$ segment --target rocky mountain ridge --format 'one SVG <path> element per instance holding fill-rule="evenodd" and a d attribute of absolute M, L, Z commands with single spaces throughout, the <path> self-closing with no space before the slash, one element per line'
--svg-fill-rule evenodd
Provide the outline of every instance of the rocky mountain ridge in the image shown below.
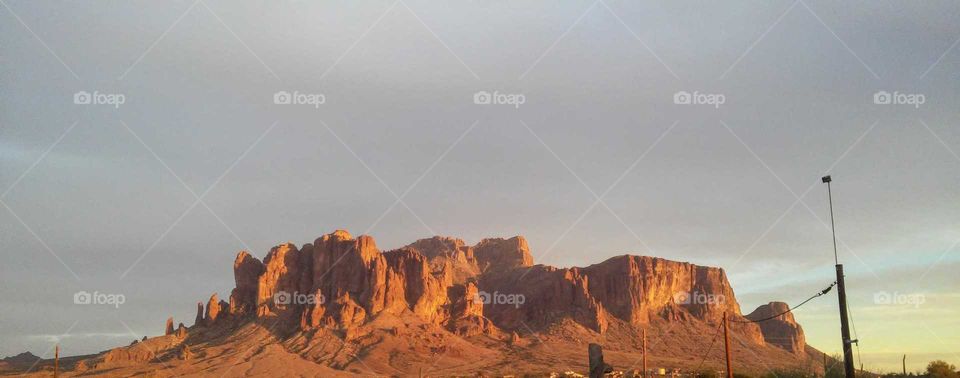
<path fill-rule="evenodd" d="M 435 369 L 436 375 L 541 373 L 583 370 L 588 343 L 603 344 L 607 362 L 621 370 L 637 369 L 638 351 L 647 336 L 651 366 L 694 369 L 703 355 L 718 366 L 723 357 L 719 349 L 705 350 L 725 313 L 729 316 L 734 354 L 741 371 L 761 373 L 773 366 L 817 372 L 825 356 L 806 344 L 803 331 L 789 312 L 758 323 L 789 308 L 784 302 L 771 302 L 744 316 L 723 269 L 645 256 L 620 255 L 586 267 L 560 268 L 535 264 L 527 242 L 522 236 L 484 239 L 472 246 L 456 238 L 438 236 L 419 240 L 395 250 L 380 251 L 372 237 L 338 230 L 298 247 L 292 243 L 277 244 L 261 260 L 242 250 L 233 261 L 234 287 L 224 300 L 217 292 L 197 305 L 193 327 L 166 319 L 163 336 L 147 338 L 91 356 L 80 356 L 62 361 L 67 376 L 100 374 L 177 376 L 236 375 L 266 376 L 316 374 L 327 376 L 348 376 L 358 374 L 411 376 Z M 37 373 L 52 369 L 49 359 L 37 364 Z M 26 369 L 27 364 L 6 362 L 7 369 Z"/>
<path fill-rule="evenodd" d="M 612 319 L 641 327 L 655 317 L 671 321 L 696 320 L 711 323 L 718 323 L 725 312 L 733 319 L 744 320 L 733 325 L 744 338 L 758 344 L 768 343 L 792 352 L 802 353 L 805 338 L 802 329 L 789 313 L 763 325 L 745 322 L 789 308 L 784 303 L 770 302 L 744 317 L 723 269 L 645 256 L 622 255 L 586 267 L 558 268 L 534 264 L 527 242 L 523 237 L 484 239 L 470 247 L 460 239 L 445 237 L 422 239 L 399 249 L 381 252 L 372 237 L 364 235 L 355 238 L 346 231 L 337 230 L 299 248 L 289 242 L 271 249 L 262 262 L 244 251 L 238 253 L 233 266 L 236 285 L 226 303 L 213 294 L 203 311 L 197 309 L 203 325 L 210 326 L 222 318 L 235 320 L 251 318 L 275 317 L 286 325 L 304 331 L 319 328 L 346 330 L 365 324 L 381 314 L 399 315 L 408 313 L 462 336 L 545 329 L 562 319 L 570 319 L 588 329 L 603 335 Z"/>

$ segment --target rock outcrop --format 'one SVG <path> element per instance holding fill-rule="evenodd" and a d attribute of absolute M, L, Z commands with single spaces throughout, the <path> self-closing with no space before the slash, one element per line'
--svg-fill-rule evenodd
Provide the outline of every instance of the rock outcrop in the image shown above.
<path fill-rule="evenodd" d="M 203 320 L 205 325 L 211 325 L 222 315 L 220 314 L 227 310 L 229 305 L 225 302 L 218 299 L 218 296 L 215 292 L 208 301 L 205 314 Z"/>
<path fill-rule="evenodd" d="M 179 324 L 175 332 L 176 337 L 182 339 L 187 337 L 188 330 L 187 329 L 184 325 L 183 323 L 179 323 Z"/>
<path fill-rule="evenodd" d="M 681 306 L 694 316 L 705 320 L 718 321 L 722 318 L 723 312 L 740 315 L 740 309 L 723 269 L 699 266 L 688 263 L 672 261 L 653 257 L 624 255 L 615 257 L 583 269 L 583 274 L 590 279 L 590 294 L 602 303 L 611 314 L 632 323 L 645 323 L 650 316 L 659 312 L 673 304 Z"/>
<path fill-rule="evenodd" d="M 788 304 L 781 302 L 771 302 L 765 305 L 762 305 L 745 317 L 756 322 L 757 320 L 762 333 L 763 339 L 768 343 L 798 354 L 804 353 L 805 347 L 805 337 L 801 326 L 796 322 Z"/>
<path fill-rule="evenodd" d="M 235 288 L 231 291 L 229 311 L 232 315 L 242 316 L 252 313 L 256 310 L 259 283 L 259 279 L 265 268 L 263 263 L 258 260 L 245 251 L 241 251 L 237 256 L 234 262 L 234 266 Z"/>
<path fill-rule="evenodd" d="M 195 319 L 194 326 L 202 326 L 204 321 L 204 307 L 202 302 L 198 302 L 197 305 L 197 310 Z"/>
<path fill-rule="evenodd" d="M 237 286 L 232 292 L 229 313 L 236 316 L 277 317 L 288 324 L 297 323 L 303 330 L 323 326 L 346 329 L 363 324 L 381 313 L 399 314 L 409 312 L 429 322 L 452 325 L 462 317 L 477 326 L 464 328 L 482 331 L 490 322 L 482 320 L 482 308 L 471 302 L 476 293 L 463 287 L 460 291 L 450 290 L 455 280 L 446 259 L 458 260 L 466 271 L 478 271 L 471 251 L 454 242 L 444 247 L 439 239 L 435 244 L 424 240 L 418 245 L 385 252 L 380 252 L 370 236 L 355 237 L 341 230 L 321 237 L 299 249 L 291 243 L 281 244 L 271 249 L 262 263 L 245 252 L 240 252 L 234 262 L 235 281 Z M 204 319 L 205 324 L 214 324 L 218 315 L 217 299 L 213 296 L 209 301 Z M 504 243 L 502 254 L 515 253 L 519 242 Z M 429 255 L 438 260 L 436 265 L 431 264 Z M 489 254 L 496 257 L 495 251 Z"/>
<path fill-rule="evenodd" d="M 528 267 L 533 265 L 533 259 L 529 251 L 527 241 L 521 235 L 508 239 L 495 238 L 482 240 L 477 245 L 473 247 L 479 266 L 482 271 L 493 270 L 504 270 L 519 267 Z"/>
<path fill-rule="evenodd" d="M 138 342 L 132 343 L 130 346 L 114 348 L 88 359 L 84 361 L 82 368 L 78 367 L 80 371 L 90 368 L 107 370 L 119 367 L 145 364 L 152 363 L 159 363 L 166 358 L 170 352 L 183 345 L 184 339 L 171 335 L 148 338 L 146 336 Z"/>
<path fill-rule="evenodd" d="M 259 276 L 255 277 L 255 296 L 254 296 L 256 312 L 258 316 L 279 315 L 287 317 L 298 308 L 294 302 L 295 296 L 303 292 L 300 287 L 300 272 L 303 268 L 300 262 L 300 251 L 291 243 L 285 243 L 272 248 L 265 258 Z"/>
<path fill-rule="evenodd" d="M 544 328 L 560 320 L 569 318 L 589 329 L 602 333 L 606 331 L 609 319 L 602 303 L 590 294 L 588 277 L 578 268 L 561 269 L 542 265 L 538 265 L 524 269 L 516 269 L 505 271 L 490 271 L 481 276 L 478 282 L 485 316 L 491 319 L 498 327 L 510 330 L 521 330 L 528 326 L 535 329 Z"/>
<path fill-rule="evenodd" d="M 173 317 L 169 317 L 166 322 L 165 333 L 165 335 L 170 335 L 174 333 L 173 321 Z"/>

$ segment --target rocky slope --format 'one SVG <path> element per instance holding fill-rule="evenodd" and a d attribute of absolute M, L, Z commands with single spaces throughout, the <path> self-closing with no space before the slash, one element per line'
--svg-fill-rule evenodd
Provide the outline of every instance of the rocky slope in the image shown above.
<path fill-rule="evenodd" d="M 765 319 L 769 319 L 758 323 L 761 329 L 763 337 L 766 342 L 796 353 L 800 353 L 804 352 L 805 345 L 805 337 L 801 326 L 796 322 L 792 313 L 788 312 L 790 306 L 785 303 L 781 302 L 771 302 L 766 305 L 761 306 L 745 317 L 755 321 Z"/>
<path fill-rule="evenodd" d="M 169 374 L 188 374 L 197 366 L 214 364 L 223 356 L 251 347 L 239 357 L 245 360 L 266 352 L 307 361 L 319 371 L 412 375 L 429 363 L 430 368 L 449 373 L 503 372 L 538 371 L 564 360 L 573 370 L 584 365 L 587 342 L 602 342 L 612 364 L 623 371 L 638 367 L 629 363 L 638 352 L 640 329 L 660 340 L 652 340 L 650 359 L 667 367 L 690 367 L 705 353 L 703 344 L 712 337 L 725 312 L 734 321 L 731 325 L 740 359 L 747 369 L 764 369 L 770 366 L 813 369 L 819 353 L 805 345 L 803 332 L 790 313 L 758 324 L 747 321 L 779 314 L 788 306 L 775 301 L 744 317 L 723 269 L 642 256 L 620 255 L 590 266 L 566 268 L 535 265 L 524 237 L 485 239 L 470 247 L 458 239 L 446 237 L 423 239 L 396 250 L 380 251 L 371 236 L 355 237 L 340 229 L 299 247 L 289 242 L 272 248 L 262 260 L 240 251 L 233 263 L 235 287 L 224 302 L 216 293 L 198 305 L 194 326 L 173 328 L 173 318 L 166 321 L 165 335 L 106 352 L 78 363 L 75 371 L 93 373 L 122 367 L 177 366 Z M 233 342 L 241 346 L 220 350 Z"/>

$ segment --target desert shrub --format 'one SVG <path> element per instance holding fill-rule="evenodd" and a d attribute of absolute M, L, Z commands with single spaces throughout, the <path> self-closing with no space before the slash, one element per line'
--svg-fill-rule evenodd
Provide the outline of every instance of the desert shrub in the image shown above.
<path fill-rule="evenodd" d="M 845 378 L 845 374 L 843 362 L 843 357 L 838 354 L 833 354 L 827 362 L 825 378 Z"/>
<path fill-rule="evenodd" d="M 927 375 L 931 378 L 956 378 L 960 376 L 956 371 L 956 366 L 941 360 L 936 360 L 930 362 L 927 367 Z"/>
<path fill-rule="evenodd" d="M 719 378 L 719 377 L 718 373 L 714 370 L 703 370 L 696 373 L 696 377 L 701 378 Z"/>
<path fill-rule="evenodd" d="M 776 369 L 766 373 L 761 376 L 763 378 L 808 378 L 812 376 L 809 372 L 798 370 L 792 370 Z"/>

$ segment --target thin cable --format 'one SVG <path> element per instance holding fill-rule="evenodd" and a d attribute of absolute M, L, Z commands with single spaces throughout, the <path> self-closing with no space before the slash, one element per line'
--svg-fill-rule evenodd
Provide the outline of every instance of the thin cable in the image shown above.
<path fill-rule="evenodd" d="M 825 294 L 829 292 L 838 282 L 833 282 L 827 287 L 818 293 L 795 306 L 785 311 L 775 315 L 760 319 L 754 320 L 746 319 L 748 320 L 730 320 L 731 322 L 738 323 L 756 323 L 765 321 L 777 318 L 796 309 L 812 300 Z"/>
<path fill-rule="evenodd" d="M 694 373 L 699 372 L 703 364 L 708 357 L 719 335 L 719 332 L 722 326 L 722 323 L 719 323 L 713 339 L 707 351 Z"/>
<path fill-rule="evenodd" d="M 857 358 L 858 362 L 862 367 L 862 358 L 859 346 L 859 337 L 856 328 L 852 313 L 850 310 L 849 302 L 847 308 L 848 317 L 854 333 L 854 339 L 858 341 L 855 343 L 857 351 Z"/>

